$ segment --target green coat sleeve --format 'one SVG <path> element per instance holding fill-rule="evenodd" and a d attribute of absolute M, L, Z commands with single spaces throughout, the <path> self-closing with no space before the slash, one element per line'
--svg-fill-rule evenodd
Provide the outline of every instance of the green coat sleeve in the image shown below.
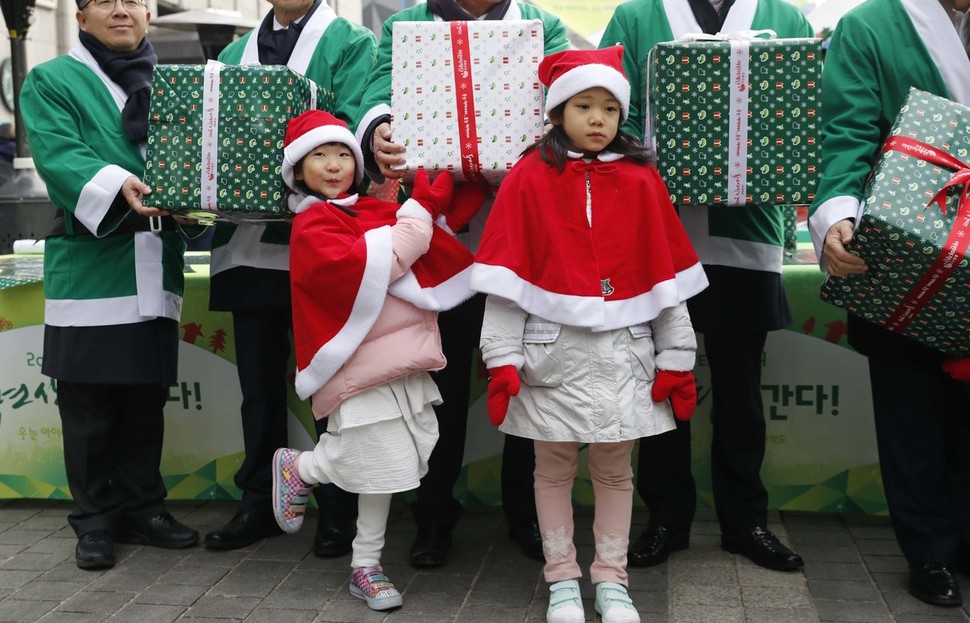
<path fill-rule="evenodd" d="M 376 48 L 376 39 L 370 30 L 338 17 L 327 29 L 318 46 L 314 59 L 307 68 L 307 77 L 333 92 L 335 98 L 334 115 L 347 122 L 352 132 L 355 130 L 362 97 L 367 85 L 367 77 L 370 73 L 375 62 Z"/>
<path fill-rule="evenodd" d="M 54 205 L 73 214 L 91 231 L 100 236 L 111 232 L 131 209 L 125 202 L 115 200 L 124 181 L 131 176 L 141 177 L 144 171 L 144 160 L 138 147 L 129 141 L 122 131 L 120 114 L 117 105 L 99 79 L 78 61 L 65 57 L 60 57 L 53 61 L 35 67 L 25 80 L 20 99 L 22 117 L 36 167 L 47 188 L 49 197 Z"/>

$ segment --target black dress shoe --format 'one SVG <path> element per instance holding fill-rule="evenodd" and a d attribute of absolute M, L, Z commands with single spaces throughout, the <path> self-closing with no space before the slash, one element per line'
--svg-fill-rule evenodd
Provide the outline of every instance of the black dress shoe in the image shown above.
<path fill-rule="evenodd" d="M 545 561 L 543 549 L 541 532 L 537 520 L 533 519 L 516 525 L 510 525 L 509 532 L 510 538 L 521 545 L 520 550 L 522 554 L 528 558 L 540 561 Z"/>
<path fill-rule="evenodd" d="M 76 565 L 82 569 L 96 569 L 109 568 L 115 565 L 114 543 L 107 530 L 94 530 L 80 536 L 76 548 Z"/>
<path fill-rule="evenodd" d="M 740 554 L 746 557 L 759 566 L 773 570 L 786 571 L 796 570 L 803 566 L 803 559 L 779 541 L 775 535 L 764 527 L 757 526 L 746 532 L 726 533 L 722 535 L 721 545 L 722 549 L 735 554 Z"/>
<path fill-rule="evenodd" d="M 628 551 L 628 565 L 634 567 L 648 567 L 657 565 L 666 561 L 672 552 L 687 549 L 689 545 L 689 531 L 674 531 L 662 525 L 646 527 L 638 539 Z"/>
<path fill-rule="evenodd" d="M 321 513 L 318 518 L 313 544 L 313 554 L 319 557 L 328 558 L 340 557 L 352 552 L 352 544 L 354 536 L 354 531 L 351 525 L 343 525 L 330 513 Z"/>
<path fill-rule="evenodd" d="M 418 568 L 432 568 L 439 567 L 445 564 L 452 542 L 451 529 L 441 526 L 424 526 L 418 528 L 417 536 L 411 547 L 409 560 L 412 566 Z"/>
<path fill-rule="evenodd" d="M 223 550 L 231 550 L 248 546 L 265 538 L 277 536 L 283 533 L 276 521 L 271 511 L 262 513 L 254 511 L 239 511 L 229 522 L 220 528 L 205 535 L 203 543 L 206 547 Z"/>
<path fill-rule="evenodd" d="M 910 565 L 910 572 L 908 590 L 916 598 L 933 605 L 948 607 L 958 607 L 962 605 L 962 598 L 960 588 L 952 569 L 945 563 L 920 563 Z"/>
<path fill-rule="evenodd" d="M 179 522 L 169 512 L 162 512 L 146 520 L 128 523 L 119 528 L 115 538 L 116 542 L 123 543 L 145 545 L 169 549 L 179 549 L 193 546 L 198 543 L 199 533 Z"/>

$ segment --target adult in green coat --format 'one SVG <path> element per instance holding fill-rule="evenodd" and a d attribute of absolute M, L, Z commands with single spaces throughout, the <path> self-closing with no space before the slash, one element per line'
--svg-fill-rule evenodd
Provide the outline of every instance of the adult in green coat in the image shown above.
<path fill-rule="evenodd" d="M 724 549 L 747 556 L 757 564 L 771 569 L 796 570 L 803 560 L 780 542 L 766 527 L 768 495 L 759 475 L 765 453 L 766 429 L 761 391 L 761 358 L 768 331 L 782 329 L 792 321 L 781 279 L 784 237 L 783 212 L 775 206 L 731 207 L 692 206 L 679 209 L 680 217 L 707 274 L 711 286 L 687 303 L 695 329 L 704 334 L 705 352 L 711 372 L 713 435 L 711 453 L 713 495 Z M 709 33 L 770 29 L 780 38 L 813 36 L 813 30 L 801 12 L 783 0 L 630 0 L 617 8 L 602 37 L 601 46 L 621 44 L 625 47 L 624 68 L 631 81 L 631 112 L 624 129 L 638 136 L 644 136 L 644 101 L 648 52 L 658 43 L 677 39 L 689 33 Z M 665 561 L 671 551 L 687 548 L 696 504 L 695 484 L 690 469 L 690 422 L 678 422 L 677 430 L 640 440 L 636 487 L 650 510 L 650 523 L 628 553 L 630 566 L 651 566 Z"/>
<path fill-rule="evenodd" d="M 412 510 L 418 526 L 418 533 L 410 552 L 410 563 L 417 567 L 436 567 L 445 563 L 451 544 L 451 532 L 462 513 L 462 506 L 453 496 L 453 489 L 462 468 L 470 394 L 472 354 L 478 343 L 484 308 L 484 296 L 478 295 L 454 309 L 440 314 L 439 323 L 443 348 L 449 365 L 433 375 L 445 401 L 436 410 L 440 437 L 429 463 L 429 472 L 422 480 Z M 484 19 L 505 20 L 541 20 L 544 28 L 544 50 L 547 54 L 567 49 L 566 29 L 559 19 L 531 5 L 511 0 L 431 0 L 395 14 L 384 23 L 377 59 L 361 103 L 357 135 L 363 149 L 367 174 L 374 180 L 400 179 L 405 173 L 390 167 L 405 163 L 403 146 L 393 142 L 390 123 L 392 31 L 394 23 L 401 21 L 446 21 Z M 533 483 L 534 453 L 532 441 L 506 435 L 503 456 L 501 483 L 503 507 L 512 537 L 519 542 L 525 555 L 542 561 L 543 555 L 535 508 Z M 487 201 L 458 238 L 474 253 L 492 202 Z"/>
<path fill-rule="evenodd" d="M 837 278 L 866 271 L 864 260 L 845 251 L 859 214 L 866 180 L 911 86 L 970 106 L 970 0 L 871 0 L 845 15 L 836 27 L 828 52 L 822 78 L 823 105 L 822 176 L 808 221 L 822 269 Z M 889 510 L 898 543 L 909 564 L 909 591 L 919 599 L 940 606 L 958 606 L 963 602 L 954 570 L 970 563 L 970 384 L 950 377 L 941 367 L 945 355 L 851 314 L 848 319 L 848 342 L 868 359 L 880 469 Z"/>
<path fill-rule="evenodd" d="M 280 534 L 271 510 L 272 460 L 276 448 L 287 447 L 287 392 L 292 383 L 288 378 L 292 321 L 289 279 L 289 223 L 231 225 L 219 223 L 212 242 L 210 308 L 232 312 L 237 369 L 243 396 L 241 412 L 245 457 L 234 479 L 242 494 L 239 512 L 224 526 L 205 535 L 204 546 L 224 550 L 244 547 L 266 537 Z M 272 7 L 258 28 L 226 47 L 218 58 L 227 64 L 285 64 L 334 94 L 336 117 L 353 124 L 376 47 L 375 37 L 369 30 L 338 16 L 323 0 L 271 0 Z M 325 557 L 349 552 L 351 531 L 345 535 L 337 531 L 327 512 L 333 505 L 323 501 L 314 542 L 314 553 Z M 327 429 L 324 421 L 316 432 L 321 435 Z"/>
<path fill-rule="evenodd" d="M 62 424 L 65 471 L 75 506 L 67 519 L 77 535 L 76 565 L 87 570 L 115 565 L 114 541 L 180 549 L 197 544 L 198 533 L 178 522 L 165 509 L 166 490 L 160 472 L 164 425 L 163 411 L 170 388 L 176 381 L 179 345 L 178 324 L 182 305 L 184 243 L 171 216 L 164 211 L 143 206 L 142 197 L 151 191 L 141 180 L 144 170 L 151 77 L 157 58 L 145 36 L 151 16 L 143 0 L 78 0 L 79 43 L 68 53 L 33 68 L 25 81 L 19 102 L 36 167 L 59 214 L 47 237 L 44 261 L 45 324 L 43 373 L 57 380 L 58 408 Z"/>

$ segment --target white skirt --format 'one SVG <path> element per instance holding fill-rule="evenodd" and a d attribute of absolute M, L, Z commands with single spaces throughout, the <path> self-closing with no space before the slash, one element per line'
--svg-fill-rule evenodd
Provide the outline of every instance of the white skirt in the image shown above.
<path fill-rule="evenodd" d="M 389 494 L 415 489 L 428 469 L 428 460 L 438 438 L 437 420 L 432 406 L 442 402 L 439 391 L 428 373 L 422 371 L 399 380 L 373 387 L 342 402 L 328 418 L 327 433 L 323 434 L 313 450 L 300 459 L 300 474 L 311 484 L 332 482 L 346 491 L 367 494 Z"/>

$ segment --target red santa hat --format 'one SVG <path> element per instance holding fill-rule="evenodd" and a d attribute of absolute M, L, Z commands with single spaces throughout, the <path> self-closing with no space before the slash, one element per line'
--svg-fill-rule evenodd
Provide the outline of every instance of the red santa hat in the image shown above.
<path fill-rule="evenodd" d="M 546 56 L 540 64 L 538 72 L 540 80 L 549 88 L 546 97 L 546 114 L 557 106 L 565 102 L 571 97 L 589 88 L 601 87 L 611 92 L 620 103 L 622 111 L 621 121 L 625 121 L 629 113 L 630 85 L 622 66 L 623 47 L 619 45 L 596 50 L 566 50 Z"/>
<path fill-rule="evenodd" d="M 350 131 L 346 123 L 327 112 L 314 109 L 306 112 L 290 120 L 284 136 L 284 156 L 282 166 L 282 177 L 289 188 L 296 190 L 293 169 L 310 151 L 325 143 L 340 143 L 345 145 L 353 152 L 356 162 L 355 181 L 360 184 L 364 173 L 363 155 L 360 146 L 355 137 Z"/>

